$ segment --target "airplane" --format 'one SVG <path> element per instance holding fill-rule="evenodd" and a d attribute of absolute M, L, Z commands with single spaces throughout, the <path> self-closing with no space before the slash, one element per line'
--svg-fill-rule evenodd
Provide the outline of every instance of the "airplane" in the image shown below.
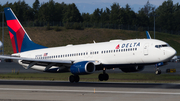
<path fill-rule="evenodd" d="M 31 69 L 39 70 L 45 72 L 59 73 L 70 72 L 73 74 L 69 76 L 69 80 L 71 83 L 80 81 L 79 75 L 85 75 L 95 73 L 93 72 L 101 70 L 104 72 L 98 75 L 99 81 L 106 81 L 109 79 L 109 75 L 106 72 L 107 69 L 119 68 L 124 72 L 135 72 L 142 71 L 145 65 L 149 65 L 156 64 L 160 62 L 167 62 L 176 54 L 176 50 L 174 49 L 167 43 L 163 41 L 155 39 L 134 39 L 124 40 L 118 39 L 105 42 L 93 43 L 74 45 L 70 45 L 58 47 L 54 47 L 50 48 L 37 44 L 32 41 L 23 27 L 13 12 L 11 8 L 7 7 L 9 8 L 4 8 L 5 15 L 10 37 L 12 43 L 13 51 L 14 53 L 9 56 L 0 55 L 0 58 L 12 60 L 20 64 L 26 69 L 33 68 Z M 158 73 L 158 68 L 157 71 Z"/>

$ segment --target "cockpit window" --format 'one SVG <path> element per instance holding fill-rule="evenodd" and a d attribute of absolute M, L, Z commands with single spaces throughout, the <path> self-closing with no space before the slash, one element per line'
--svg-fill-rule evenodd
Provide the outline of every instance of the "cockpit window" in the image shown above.
<path fill-rule="evenodd" d="M 162 45 L 155 45 L 156 48 L 166 47 L 170 47 L 169 46 L 168 44 L 164 44 Z"/>
<path fill-rule="evenodd" d="M 164 45 L 161 46 L 163 47 L 168 47 L 169 45 L 168 44 L 164 44 Z"/>

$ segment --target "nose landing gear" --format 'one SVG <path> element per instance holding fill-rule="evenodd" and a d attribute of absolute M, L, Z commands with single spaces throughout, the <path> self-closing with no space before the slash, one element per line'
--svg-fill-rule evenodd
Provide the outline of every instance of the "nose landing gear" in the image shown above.
<path fill-rule="evenodd" d="M 161 73 L 161 71 L 158 67 L 155 72 L 156 75 L 160 75 Z"/>

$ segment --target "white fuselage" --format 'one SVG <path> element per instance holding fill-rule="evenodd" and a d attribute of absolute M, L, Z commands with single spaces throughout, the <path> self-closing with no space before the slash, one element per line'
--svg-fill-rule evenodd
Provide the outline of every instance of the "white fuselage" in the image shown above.
<path fill-rule="evenodd" d="M 75 62 L 82 61 L 96 61 L 100 62 L 103 66 L 110 65 L 114 65 L 118 66 L 123 65 L 136 65 L 141 64 L 145 65 L 158 63 L 161 62 L 166 62 L 173 57 L 176 53 L 176 51 L 166 43 L 162 41 L 153 39 L 134 39 L 130 40 L 113 40 L 108 42 L 96 43 L 77 45 L 70 45 L 59 47 L 41 49 L 23 52 L 21 53 L 14 54 L 12 55 L 17 55 L 21 57 L 26 57 L 36 59 L 46 59 L 67 60 L 71 60 Z M 45 67 L 41 66 L 36 66 L 36 65 L 31 68 L 44 71 Z M 23 64 L 23 63 L 19 61 L 20 65 L 27 66 L 27 64 Z M 52 66 L 52 68 L 57 68 L 57 66 Z"/>

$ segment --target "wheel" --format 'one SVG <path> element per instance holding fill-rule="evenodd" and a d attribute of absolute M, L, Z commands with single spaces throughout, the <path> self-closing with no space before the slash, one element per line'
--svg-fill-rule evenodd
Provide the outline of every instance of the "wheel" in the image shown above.
<path fill-rule="evenodd" d="M 99 74 L 98 79 L 99 77 L 99 81 L 103 81 L 104 80 L 103 75 L 104 74 Z"/>
<path fill-rule="evenodd" d="M 157 75 L 161 74 L 161 70 L 156 70 L 155 74 Z"/>
<path fill-rule="evenodd" d="M 75 77 L 75 80 L 74 80 L 76 83 L 79 82 L 80 79 L 78 75 L 73 76 Z"/>
<path fill-rule="evenodd" d="M 104 75 L 103 73 L 104 79 L 106 82 L 109 78 L 109 75 L 105 73 Z"/>
<path fill-rule="evenodd" d="M 161 74 L 161 70 L 159 70 L 158 74 Z"/>
<path fill-rule="evenodd" d="M 72 84 L 75 80 L 75 77 L 76 76 L 72 75 L 70 77 L 69 75 L 69 80 Z"/>

